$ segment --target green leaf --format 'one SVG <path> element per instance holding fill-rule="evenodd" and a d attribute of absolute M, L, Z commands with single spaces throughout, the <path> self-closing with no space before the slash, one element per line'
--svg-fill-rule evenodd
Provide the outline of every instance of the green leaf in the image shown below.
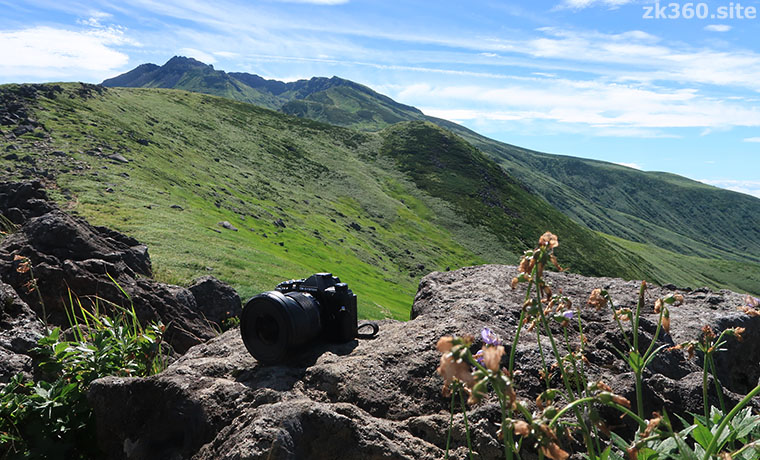
<path fill-rule="evenodd" d="M 704 448 L 708 446 L 713 437 L 713 433 L 701 423 L 697 422 L 694 429 L 691 433 L 692 438 Z"/>

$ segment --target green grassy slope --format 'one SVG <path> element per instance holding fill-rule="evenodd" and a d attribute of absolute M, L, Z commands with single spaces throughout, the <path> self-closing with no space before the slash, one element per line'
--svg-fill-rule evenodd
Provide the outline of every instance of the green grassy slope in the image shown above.
<path fill-rule="evenodd" d="M 461 136 L 497 162 L 513 177 L 575 221 L 593 230 L 643 245 L 628 245 L 621 251 L 637 255 L 638 259 L 631 261 L 639 272 L 645 268 L 639 261 L 649 260 L 648 253 L 652 251 L 662 254 L 674 253 L 667 266 L 678 260 L 677 253 L 697 257 L 707 271 L 726 266 L 721 260 L 760 263 L 760 200 L 755 198 L 709 186 L 670 174 L 643 172 L 604 162 L 539 153 L 489 139 L 455 123 L 422 115 L 417 109 L 400 104 L 361 85 L 336 78 L 317 78 L 290 83 L 276 82 L 248 74 L 230 74 L 243 81 L 252 88 L 279 99 L 281 106 L 273 107 L 291 114 L 367 131 L 377 131 L 397 122 L 426 119 Z M 677 274 L 654 270 L 660 283 L 677 278 Z M 215 94 L 246 100 L 216 90 Z M 610 244 L 619 245 L 613 238 Z"/>
<path fill-rule="evenodd" d="M 652 244 L 664 249 L 707 259 L 728 259 L 742 261 L 760 262 L 760 199 L 714 187 L 668 173 L 645 172 L 605 162 L 535 152 L 488 139 L 453 123 L 437 120 L 441 124 L 459 134 L 493 158 L 510 173 L 567 215 L 593 229 L 635 242 Z"/>
<path fill-rule="evenodd" d="M 272 287 L 281 280 L 328 270 L 338 275 L 359 294 L 360 316 L 406 318 L 421 275 L 427 272 L 487 262 L 515 263 L 524 241 L 531 246 L 544 227 L 540 221 L 535 224 L 538 230 L 518 241 L 506 237 L 508 230 L 481 225 L 475 218 L 463 218 L 461 208 L 447 196 L 421 190 L 387 150 L 388 135 L 368 134 L 285 115 L 232 100 L 181 91 L 157 89 L 106 89 L 100 95 L 75 84 L 63 84 L 63 93 L 51 98 L 41 96 L 29 103 L 31 113 L 44 127 L 13 140 L 3 136 L 0 149 L 15 145 L 15 156 L 0 160 L 6 176 L 39 175 L 56 176 L 54 196 L 62 205 L 98 225 L 106 225 L 132 235 L 149 245 L 158 279 L 182 284 L 209 272 L 234 285 L 244 298 Z M 227 220 L 240 231 L 226 230 L 217 223 Z M 495 174 L 504 175 L 494 163 L 486 166 Z M 108 156 L 120 153 L 129 163 Z M 525 193 L 525 200 L 542 201 Z"/>

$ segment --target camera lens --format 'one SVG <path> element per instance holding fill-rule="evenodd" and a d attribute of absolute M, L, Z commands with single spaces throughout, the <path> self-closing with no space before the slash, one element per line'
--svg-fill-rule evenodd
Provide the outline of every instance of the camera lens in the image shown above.
<path fill-rule="evenodd" d="M 241 317 L 240 329 L 243 341 L 247 349 L 258 361 L 266 363 L 274 363 L 284 358 L 289 350 L 315 338 L 321 331 L 319 304 L 316 299 L 307 293 L 297 292 L 289 292 L 285 294 L 277 291 L 269 291 L 251 298 L 244 307 Z"/>

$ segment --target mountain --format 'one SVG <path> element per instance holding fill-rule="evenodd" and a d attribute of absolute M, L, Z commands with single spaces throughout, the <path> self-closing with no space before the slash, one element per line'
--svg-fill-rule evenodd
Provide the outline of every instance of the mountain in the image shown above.
<path fill-rule="evenodd" d="M 191 58 L 175 56 L 162 66 L 144 64 L 129 72 L 103 82 L 106 87 L 136 87 L 180 89 L 225 97 L 280 111 L 287 114 L 366 131 L 377 131 L 396 122 L 426 119 L 424 114 L 416 108 L 401 104 L 363 85 L 336 77 L 329 78 L 319 77 L 287 83 L 265 79 L 259 76 L 240 72 L 226 73 Z"/>
<path fill-rule="evenodd" d="M 405 122 L 376 133 L 364 133 L 281 113 L 224 98 L 183 91 L 152 88 L 105 88 L 89 84 L 0 86 L 0 119 L 13 123 L 0 132 L 1 166 L 4 178 L 44 178 L 60 207 L 77 213 L 94 224 L 115 228 L 149 245 L 157 279 L 179 285 L 209 272 L 234 286 L 243 298 L 274 287 L 280 281 L 323 271 L 333 271 L 359 295 L 360 316 L 407 318 L 420 275 L 486 262 L 516 263 L 522 250 L 535 246 L 538 236 L 549 228 L 560 235 L 560 257 L 573 271 L 592 275 L 613 274 L 629 278 L 646 276 L 644 259 L 619 251 L 616 245 L 568 218 L 533 193 L 526 190 L 493 161 L 453 133 L 426 122 Z"/>
<path fill-rule="evenodd" d="M 760 274 L 753 267 L 760 262 L 760 202 L 757 198 L 713 187 L 672 174 L 640 171 L 606 162 L 542 153 L 489 139 L 453 122 L 426 116 L 413 107 L 402 105 L 361 85 L 338 78 L 316 78 L 289 83 L 277 82 L 249 74 L 235 73 L 233 78 L 265 97 L 279 97 L 279 102 L 268 107 L 285 113 L 370 132 L 380 131 L 397 122 L 426 120 L 457 134 L 496 162 L 527 189 L 543 198 L 576 222 L 597 232 L 622 252 L 646 260 L 649 268 L 635 267 L 640 273 L 643 269 L 655 281 L 707 285 L 715 287 L 731 285 L 734 289 L 755 290 L 760 283 Z M 203 92 L 245 100 L 204 87 Z M 118 85 L 118 77 L 103 84 Z M 136 78 L 131 85 L 142 86 Z M 169 86 L 173 87 L 194 90 L 186 86 Z"/>

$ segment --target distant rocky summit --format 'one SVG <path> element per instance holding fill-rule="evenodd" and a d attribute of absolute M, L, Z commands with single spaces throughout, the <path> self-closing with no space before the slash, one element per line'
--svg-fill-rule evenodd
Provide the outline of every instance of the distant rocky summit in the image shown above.
<path fill-rule="evenodd" d="M 80 297 L 96 295 L 118 303 L 128 301 L 113 280 L 128 293 L 141 321 L 158 320 L 171 325 L 166 335 L 178 358 L 162 373 L 148 378 L 107 377 L 94 381 L 87 395 L 96 415 L 98 444 L 111 459 L 440 459 L 444 456 L 449 418 L 449 400 L 441 395 L 442 379 L 435 373 L 440 357 L 434 346 L 442 335 L 475 335 L 486 326 L 510 345 L 524 299 L 524 290 L 509 288 L 517 267 L 488 265 L 428 274 L 421 280 L 408 322 L 381 320 L 379 336 L 340 344 L 312 343 L 280 364 L 263 366 L 247 353 L 237 328 L 219 335 L 212 325 L 240 312 L 240 300 L 230 287 L 209 276 L 198 280 L 188 289 L 151 281 L 151 266 L 146 247 L 134 239 L 68 215 L 49 202 L 40 183 L 0 183 L 0 212 L 11 220 L 5 223 L 9 232 L 0 243 L 0 385 L 17 372 L 33 375 L 34 369 L 28 353 L 41 332 L 39 296 L 28 289 L 29 272 L 18 272 L 19 256 L 30 259 L 49 321 L 65 326 L 64 299 L 68 287 Z M 729 340 L 716 362 L 729 402 L 737 402 L 760 378 L 760 318 L 736 310 L 744 301 L 742 295 L 728 291 L 682 290 L 669 286 L 650 288 L 641 325 L 643 339 L 651 338 L 657 317 L 651 309 L 655 299 L 673 292 L 682 293 L 686 303 L 671 309 L 671 333 L 660 336 L 660 344 L 672 345 L 696 338 L 705 323 L 717 331 L 744 326 L 744 342 Z M 639 283 L 609 278 L 591 278 L 565 273 L 551 273 L 546 276 L 555 290 L 562 289 L 582 316 L 587 339 L 588 378 L 607 382 L 616 393 L 634 400 L 634 378 L 614 350 L 623 346 L 609 311 L 584 307 L 592 289 L 605 288 L 619 307 L 635 307 Z M 645 412 L 666 408 L 671 415 L 702 411 L 702 374 L 700 357 L 690 358 L 678 350 L 663 350 L 645 371 Z M 501 419 L 497 401 L 488 398 L 467 410 L 475 449 L 482 458 L 499 458 L 503 451 L 496 434 Z M 540 360 L 534 332 L 525 331 L 516 351 L 518 396 L 530 404 L 544 388 L 539 378 Z M 467 458 L 463 419 L 460 411 L 454 418 L 452 458 Z M 621 431 L 632 430 L 631 422 L 612 413 L 603 414 L 612 428 Z M 571 342 L 578 343 L 578 332 L 570 332 Z"/>

